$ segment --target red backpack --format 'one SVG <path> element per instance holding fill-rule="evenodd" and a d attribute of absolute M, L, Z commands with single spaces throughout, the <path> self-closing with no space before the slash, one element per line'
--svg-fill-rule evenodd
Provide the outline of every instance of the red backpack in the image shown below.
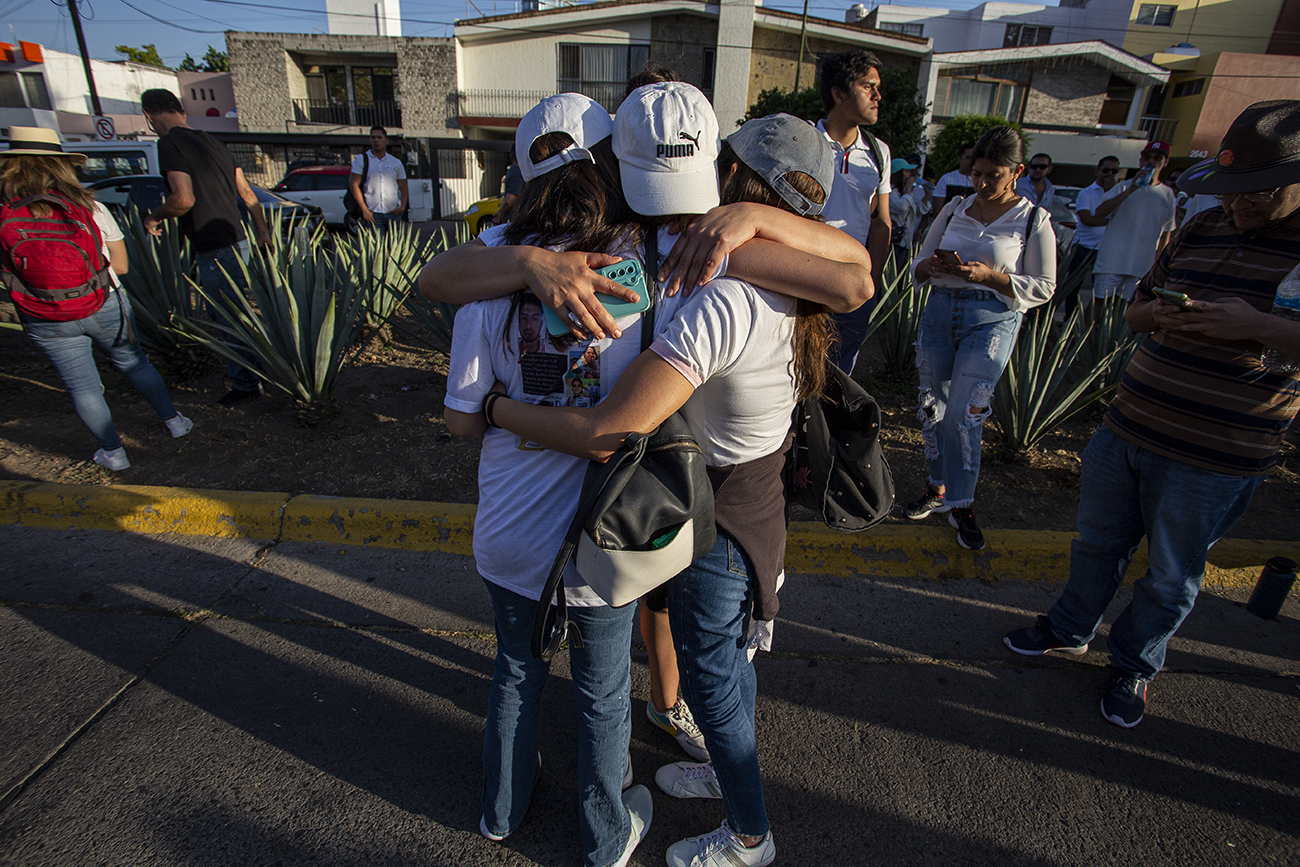
<path fill-rule="evenodd" d="M 0 205 L 0 278 L 10 291 L 15 305 L 23 312 L 37 318 L 54 321 L 72 321 L 92 315 L 103 305 L 106 291 L 112 286 L 111 272 L 102 251 L 102 238 L 92 210 L 55 194 L 38 194 Z M 49 215 L 40 218 L 32 213 L 30 206 L 38 201 L 53 210 Z"/>

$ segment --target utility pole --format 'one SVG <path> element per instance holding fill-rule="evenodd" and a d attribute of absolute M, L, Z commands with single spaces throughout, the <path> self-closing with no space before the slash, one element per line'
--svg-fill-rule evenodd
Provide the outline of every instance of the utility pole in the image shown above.
<path fill-rule="evenodd" d="M 92 73 L 91 61 L 86 46 L 77 5 L 77 0 L 67 0 L 67 4 L 71 17 L 81 56 L 91 98 L 93 114 L 100 117 L 103 113 Z"/>
<path fill-rule="evenodd" d="M 801 68 L 804 51 L 805 36 L 808 14 L 808 0 L 804 0 L 804 4 L 799 42 L 799 49 L 793 93 L 797 94 L 799 90 Z"/>

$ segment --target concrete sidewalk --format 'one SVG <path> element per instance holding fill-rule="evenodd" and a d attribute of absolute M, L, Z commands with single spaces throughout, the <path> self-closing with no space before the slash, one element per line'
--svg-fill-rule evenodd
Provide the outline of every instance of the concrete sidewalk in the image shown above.
<path fill-rule="evenodd" d="M 568 865 L 577 863 L 576 752 L 566 659 L 558 658 L 545 702 L 544 771 L 524 826 L 501 845 L 479 837 L 480 742 L 493 654 L 490 606 L 469 556 L 443 549 L 462 544 L 460 518 L 443 510 L 443 524 L 404 505 L 284 498 L 267 514 L 238 495 L 117 488 L 74 490 L 52 486 L 5 483 L 0 514 L 0 661 L 7 675 L 0 699 L 0 864 L 27 865 Z M 1104 723 L 1096 708 L 1106 660 L 1101 637 L 1083 658 L 1029 660 L 1006 652 L 999 637 L 1050 605 L 1057 588 L 1046 582 L 941 576 L 977 566 L 944 535 L 913 550 L 867 533 L 839 555 L 809 541 L 783 592 L 774 654 L 760 656 L 757 722 L 768 805 L 782 865 L 889 865 L 1298 864 L 1300 857 L 1300 604 L 1292 598 L 1278 621 L 1263 621 L 1244 611 L 1245 589 L 1208 590 L 1172 644 L 1167 669 L 1152 687 L 1147 719 L 1131 732 Z M 643 651 L 634 649 L 633 758 L 636 778 L 654 791 L 655 823 L 631 863 L 658 866 L 670 842 L 715 828 L 723 815 L 718 802 L 676 801 L 653 788 L 654 769 L 686 757 L 643 717 L 648 684 Z M 884 553 L 903 575 L 871 573 L 866 552 Z M 131 521 L 154 532 L 113 532 Z"/>

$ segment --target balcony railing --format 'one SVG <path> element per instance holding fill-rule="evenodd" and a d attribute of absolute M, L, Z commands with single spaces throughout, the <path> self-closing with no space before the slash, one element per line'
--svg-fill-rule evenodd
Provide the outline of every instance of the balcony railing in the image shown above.
<path fill-rule="evenodd" d="M 393 101 L 374 101 L 369 103 L 339 102 L 323 99 L 302 98 L 293 100 L 295 122 L 301 124 L 322 124 L 334 126 L 379 126 L 400 128 L 402 124 L 400 103 Z"/>
<path fill-rule="evenodd" d="M 1154 117 L 1142 117 L 1139 123 L 1138 129 L 1146 134 L 1148 141 L 1158 141 L 1169 142 L 1173 139 L 1179 119 L 1169 119 Z"/>
<path fill-rule="evenodd" d="M 455 92 L 448 98 L 454 102 L 454 116 L 465 118 L 485 118 L 520 119 L 543 98 L 554 95 L 554 90 L 521 91 L 517 90 L 468 90 Z"/>

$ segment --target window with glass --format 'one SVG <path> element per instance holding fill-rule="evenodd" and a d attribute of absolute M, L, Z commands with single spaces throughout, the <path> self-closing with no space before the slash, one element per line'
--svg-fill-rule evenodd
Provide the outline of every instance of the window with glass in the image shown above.
<path fill-rule="evenodd" d="M 23 94 L 23 90 L 17 73 L 11 72 L 0 72 L 0 107 L 13 108 L 27 108 Z"/>
<path fill-rule="evenodd" d="M 703 48 L 703 55 L 701 85 L 701 89 L 707 92 L 711 92 L 715 85 L 716 52 L 716 48 Z"/>
<path fill-rule="evenodd" d="M 1172 27 L 1177 9 L 1176 5 L 1141 4 L 1135 22 L 1140 25 L 1151 26 Z"/>
<path fill-rule="evenodd" d="M 1172 90 L 1172 97 L 1175 98 L 1198 95 L 1203 91 L 1205 78 L 1198 78 L 1180 82 L 1175 85 Z"/>
<path fill-rule="evenodd" d="M 933 112 L 936 117 L 951 117 L 970 114 L 999 116 L 1013 121 L 1019 121 L 1021 116 L 1030 78 L 1029 64 L 1000 64 L 978 67 L 955 68 L 945 72 L 938 78 Z"/>
<path fill-rule="evenodd" d="M 922 37 L 923 33 L 924 25 L 919 23 L 893 22 L 882 22 L 877 25 L 877 29 L 889 32 L 896 32 L 911 36 Z"/>
<path fill-rule="evenodd" d="M 642 68 L 649 57 L 649 44 L 626 44 L 622 45 L 561 43 L 557 47 L 557 91 L 562 92 L 579 92 L 591 98 L 613 113 L 621 102 L 627 79 Z"/>
<path fill-rule="evenodd" d="M 1019 24 L 1008 24 L 1004 37 L 1004 47 L 1015 47 L 1050 44 L 1053 28 L 1035 25 Z"/>

